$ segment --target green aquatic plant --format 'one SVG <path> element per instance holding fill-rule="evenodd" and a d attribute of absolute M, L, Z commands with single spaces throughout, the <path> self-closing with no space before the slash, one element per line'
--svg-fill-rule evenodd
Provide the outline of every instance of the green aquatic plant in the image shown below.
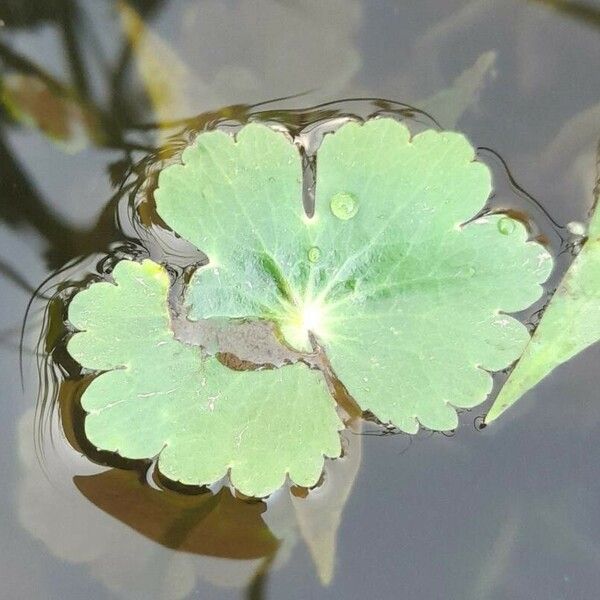
<path fill-rule="evenodd" d="M 317 373 L 300 364 L 267 371 L 232 371 L 212 357 L 203 359 L 197 349 L 176 340 L 170 327 L 167 300 L 169 277 L 163 267 L 148 260 L 139 263 L 121 260 L 113 271 L 114 283 L 96 283 L 72 299 L 68 319 L 82 332 L 73 336 L 68 347 L 71 355 L 88 368 L 108 372 L 96 378 L 83 394 L 82 405 L 89 414 L 86 420 L 86 436 L 99 447 L 132 458 L 146 458 L 160 455 L 159 468 L 166 477 L 186 483 L 211 483 L 222 478 L 231 467 L 231 480 L 238 489 L 247 494 L 262 496 L 281 486 L 287 473 L 298 485 L 312 485 L 322 472 L 323 456 L 336 457 L 341 452 L 338 431 L 342 426 L 324 381 Z"/>
<path fill-rule="evenodd" d="M 312 486 L 319 480 L 324 458 L 340 456 L 339 430 L 343 427 L 332 395 L 336 377 L 360 408 L 406 432 L 415 433 L 420 425 L 435 430 L 452 430 L 458 423 L 456 408 L 470 408 L 484 401 L 492 387 L 490 371 L 501 370 L 517 359 L 530 339 L 526 327 L 507 314 L 524 309 L 537 299 L 553 264 L 545 248 L 528 240 L 524 225 L 503 215 L 478 216 L 491 191 L 491 175 L 462 134 L 429 130 L 412 137 L 404 125 L 386 117 L 361 123 L 351 122 L 325 137 L 316 155 L 315 212 L 308 216 L 303 207 L 302 159 L 297 147 L 286 134 L 260 124 L 247 124 L 235 136 L 219 131 L 203 133 L 183 152 L 181 164 L 167 166 L 160 174 L 155 197 L 158 213 L 167 225 L 207 254 L 208 264 L 197 269 L 187 285 L 182 309 L 188 321 L 272 322 L 284 346 L 298 359 L 274 369 L 235 371 L 220 363 L 209 348 L 186 344 L 175 335 L 168 298 L 169 280 L 165 268 L 152 262 L 120 261 L 113 271 L 113 282 L 94 283 L 73 298 L 68 317 L 77 331 L 68 344 L 70 354 L 85 367 L 102 372 L 83 394 L 87 436 L 96 447 L 130 458 L 158 458 L 158 468 L 168 478 L 190 484 L 212 484 L 229 471 L 233 485 L 245 494 L 262 497 L 282 485 L 287 475 L 295 485 Z M 308 359 L 316 355 L 326 357 L 320 364 Z"/>
<path fill-rule="evenodd" d="M 596 342 L 600 341 L 600 211 L 597 207 L 588 226 L 587 240 L 564 277 L 543 314 L 542 318 L 520 360 L 496 399 L 485 419 L 489 423 L 497 418 L 553 370 Z"/>

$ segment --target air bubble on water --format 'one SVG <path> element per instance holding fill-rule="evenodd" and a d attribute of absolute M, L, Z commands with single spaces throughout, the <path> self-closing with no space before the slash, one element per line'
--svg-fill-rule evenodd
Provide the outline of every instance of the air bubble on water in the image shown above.
<path fill-rule="evenodd" d="M 315 246 L 312 246 L 308 251 L 308 259 L 311 263 L 315 263 L 318 262 L 321 256 L 321 251 L 319 247 Z"/>
<path fill-rule="evenodd" d="M 502 217 L 498 222 L 497 227 L 499 232 L 504 235 L 509 235 L 515 231 L 516 225 L 514 220 L 507 217 Z"/>
<path fill-rule="evenodd" d="M 577 221 L 572 221 L 567 224 L 567 228 L 570 233 L 574 235 L 582 237 L 586 235 L 586 227 L 584 223 Z"/>
<path fill-rule="evenodd" d="M 330 201 L 330 208 L 333 215 L 341 220 L 348 220 L 354 217 L 358 211 L 358 201 L 354 195 L 346 192 L 340 192 L 333 196 Z"/>

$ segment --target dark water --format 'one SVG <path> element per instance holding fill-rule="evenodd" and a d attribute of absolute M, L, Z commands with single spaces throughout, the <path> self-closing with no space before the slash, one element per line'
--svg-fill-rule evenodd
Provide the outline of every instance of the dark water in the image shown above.
<path fill-rule="evenodd" d="M 498 600 L 595 599 L 600 588 L 600 405 L 597 345 L 556 371 L 494 425 L 479 432 L 473 423 L 488 405 L 465 415 L 455 435 L 387 436 L 349 435 L 349 458 L 327 474 L 330 482 L 305 500 L 277 494 L 265 504 L 235 501 L 225 491 L 215 497 L 177 494 L 140 481 L 136 471 L 110 470 L 91 463 L 65 442 L 56 419 L 62 414 L 67 432 L 73 431 L 68 410 L 49 412 L 41 439 L 33 421 L 38 389 L 57 391 L 47 370 L 38 370 L 46 349 L 37 342 L 45 325 L 53 346 L 60 332 L 60 303 L 48 323 L 43 297 L 33 302 L 24 337 L 24 392 L 19 377 L 19 340 L 24 311 L 34 288 L 50 276 L 41 293 L 52 296 L 56 284 L 94 272 L 107 251 L 132 252 L 126 236 L 147 238 L 184 255 L 187 249 L 132 219 L 128 194 L 136 188 L 118 189 L 129 169 L 181 127 L 157 128 L 156 124 L 211 111 L 194 126 L 270 109 L 269 117 L 301 128 L 317 113 L 279 111 L 354 97 L 387 98 L 426 110 L 443 127 L 461 129 L 477 146 L 493 148 L 506 161 L 515 180 L 540 201 L 550 218 L 513 188 L 494 154 L 481 151 L 496 173 L 496 202 L 528 211 L 555 249 L 567 223 L 584 220 L 591 205 L 600 122 L 600 6 L 599 2 L 430 0 L 417 3 L 333 0 L 326 3 L 306 0 L 131 2 L 143 20 L 117 2 L 0 0 L 0 61 L 3 85 L 32 109 L 37 124 L 5 108 L 0 123 L 0 268 L 2 273 L 1 376 L 3 395 L 0 429 L 2 472 L 0 597 L 14 599 L 344 598 L 400 598 Z M 323 553 L 316 569 L 298 523 L 313 523 L 313 533 L 334 529 L 340 498 L 356 473 L 339 525 L 333 581 L 325 588 L 318 581 L 332 552 Z M 333 117 L 336 110 L 364 114 L 397 106 L 347 101 L 320 107 L 318 117 Z M 303 96 L 255 108 L 244 106 L 298 93 Z M 76 398 L 76 390 L 63 385 L 60 398 Z M 418 112 L 409 121 L 428 123 Z"/>

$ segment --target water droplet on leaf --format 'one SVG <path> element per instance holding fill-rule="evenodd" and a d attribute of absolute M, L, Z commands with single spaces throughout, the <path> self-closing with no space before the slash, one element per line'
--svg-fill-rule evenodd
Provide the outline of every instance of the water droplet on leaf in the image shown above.
<path fill-rule="evenodd" d="M 331 198 L 330 203 L 331 212 L 332 212 L 334 216 L 341 220 L 348 220 L 354 217 L 358 211 L 358 202 L 355 196 L 346 192 L 341 192 L 336 194 Z"/>
<path fill-rule="evenodd" d="M 508 235 L 514 232 L 516 226 L 515 221 L 509 218 L 503 216 L 498 222 L 497 226 L 500 233 L 504 235 Z"/>
<path fill-rule="evenodd" d="M 308 260 L 312 263 L 317 263 L 321 256 L 321 249 L 316 246 L 312 246 L 308 251 Z"/>

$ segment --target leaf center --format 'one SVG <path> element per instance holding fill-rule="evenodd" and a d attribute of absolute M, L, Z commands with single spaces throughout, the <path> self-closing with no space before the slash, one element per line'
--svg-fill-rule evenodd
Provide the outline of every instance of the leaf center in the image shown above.
<path fill-rule="evenodd" d="M 310 340 L 310 333 L 323 337 L 325 332 L 325 309 L 322 303 L 317 300 L 306 300 L 297 305 L 289 305 L 281 324 L 281 332 L 288 343 L 299 350 L 306 351 L 312 351 L 312 346 Z"/>

